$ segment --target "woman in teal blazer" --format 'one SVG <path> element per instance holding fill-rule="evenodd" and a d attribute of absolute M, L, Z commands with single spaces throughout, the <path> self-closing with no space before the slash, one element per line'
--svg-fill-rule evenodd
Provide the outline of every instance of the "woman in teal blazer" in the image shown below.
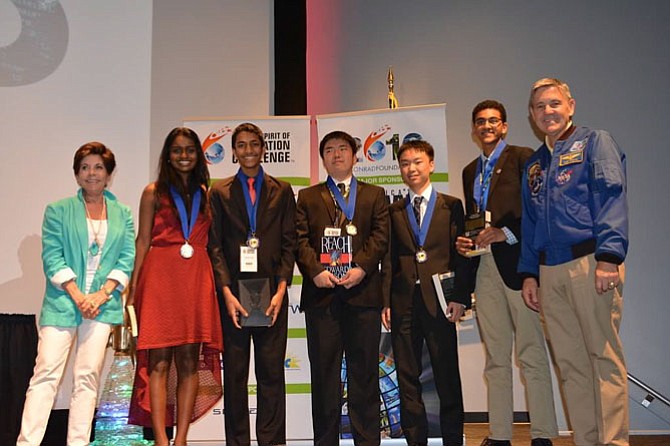
<path fill-rule="evenodd" d="M 42 440 L 56 393 L 70 350 L 74 347 L 74 381 L 68 421 L 68 446 L 88 445 L 103 360 L 111 326 L 123 322 L 123 310 L 120 294 L 127 285 L 133 267 L 135 252 L 133 219 L 129 208 L 117 201 L 115 196 L 106 190 L 107 183 L 115 167 L 114 154 L 101 143 L 91 142 L 80 147 L 75 154 L 73 165 L 76 180 L 81 188 L 76 195 L 47 205 L 42 230 L 42 256 L 46 282 L 46 289 L 39 321 L 40 327 L 40 338 L 35 368 L 26 397 L 20 434 L 16 445 L 39 445 Z"/>

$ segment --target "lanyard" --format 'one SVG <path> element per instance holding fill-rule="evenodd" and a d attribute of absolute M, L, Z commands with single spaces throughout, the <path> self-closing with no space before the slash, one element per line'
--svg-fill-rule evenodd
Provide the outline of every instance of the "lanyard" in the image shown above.
<path fill-rule="evenodd" d="M 352 177 L 350 185 L 350 190 L 348 200 L 345 200 L 341 192 L 335 183 L 332 177 L 328 176 L 326 183 L 337 204 L 342 211 L 349 222 L 353 221 L 357 191 L 357 182 L 355 177 Z"/>
<path fill-rule="evenodd" d="M 485 168 L 483 165 L 483 155 L 479 158 L 474 182 L 473 197 L 478 207 L 478 212 L 482 212 L 487 209 L 488 194 L 494 168 L 500 155 L 507 144 L 504 140 L 500 140 L 496 147 L 488 159 Z"/>
<path fill-rule="evenodd" d="M 261 188 L 264 177 L 264 172 L 261 166 L 254 182 L 254 189 L 256 193 L 256 198 L 255 203 L 252 204 L 247 181 L 249 177 L 240 170 L 239 170 L 237 175 L 239 180 L 240 180 L 244 197 L 247 214 L 249 220 L 251 237 L 256 235 L 257 212 L 260 199 Z"/>
<path fill-rule="evenodd" d="M 433 188 L 428 203 L 426 211 L 419 227 L 414 216 L 413 207 L 408 194 L 406 197 L 406 204 L 405 206 L 409 222 L 416 242 L 419 248 L 423 248 L 436 203 L 437 193 L 434 187 Z"/>
<path fill-rule="evenodd" d="M 174 186 L 170 186 L 170 192 L 177 208 L 181 224 L 182 232 L 185 240 L 188 241 L 198 216 L 202 193 L 200 188 L 197 189 L 193 197 L 193 201 L 191 207 L 190 221 L 189 219 L 183 199 Z"/>

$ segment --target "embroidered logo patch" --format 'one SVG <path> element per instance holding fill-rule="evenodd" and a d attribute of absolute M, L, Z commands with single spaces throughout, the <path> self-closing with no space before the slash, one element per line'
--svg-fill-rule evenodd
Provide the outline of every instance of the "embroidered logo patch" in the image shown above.
<path fill-rule="evenodd" d="M 572 169 L 564 169 L 559 172 L 557 176 L 556 181 L 558 185 L 563 185 L 569 182 L 571 178 L 571 175 L 573 171 Z"/>
<path fill-rule="evenodd" d="M 543 182 L 543 172 L 539 160 L 529 166 L 527 176 L 528 185 L 532 195 L 534 196 L 538 194 L 542 186 Z"/>
<path fill-rule="evenodd" d="M 559 167 L 567 166 L 568 165 L 575 164 L 583 162 L 584 158 L 584 149 L 583 149 L 572 151 L 574 150 L 570 149 L 571 151 L 565 154 L 560 155 L 559 162 Z"/>
<path fill-rule="evenodd" d="M 570 149 L 568 150 L 571 152 L 581 151 L 586 147 L 588 140 L 588 138 L 582 140 L 574 142 Z"/>

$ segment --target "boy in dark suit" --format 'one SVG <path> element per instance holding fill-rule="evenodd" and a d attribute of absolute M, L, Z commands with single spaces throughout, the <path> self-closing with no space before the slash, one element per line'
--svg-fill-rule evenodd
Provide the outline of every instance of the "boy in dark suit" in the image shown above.
<path fill-rule="evenodd" d="M 298 250 L 297 263 L 304 278 L 301 296 L 301 310 L 305 312 L 305 316 L 312 385 L 312 412 L 315 446 L 339 446 L 339 429 L 341 414 L 341 389 L 340 378 L 343 353 L 346 353 L 348 409 L 355 445 L 375 446 L 380 444 L 379 391 L 378 373 L 379 368 L 380 312 L 382 305 L 382 283 L 379 265 L 387 250 L 389 230 L 387 202 L 382 188 L 357 181 L 353 174 L 357 148 L 356 141 L 348 133 L 337 131 L 328 134 L 321 141 L 319 149 L 323 164 L 328 174 L 327 181 L 302 190 L 298 194 L 296 227 L 298 238 Z M 322 264 L 322 240 L 324 236 L 351 238 L 351 268 L 340 279 Z"/>
<path fill-rule="evenodd" d="M 291 185 L 264 173 L 261 164 L 266 146 L 262 130 L 253 124 L 246 123 L 238 125 L 232 136 L 233 152 L 241 167 L 236 175 L 216 182 L 209 193 L 213 216 L 209 244 L 209 248 L 218 294 L 223 299 L 220 305 L 224 335 L 224 397 L 226 445 L 245 446 L 250 444 L 250 428 L 247 390 L 251 341 L 253 337 L 256 378 L 258 388 L 258 410 L 256 424 L 257 441 L 262 446 L 286 444 L 286 413 L 284 367 L 287 338 L 288 308 L 287 286 L 291 283 L 295 258 L 296 239 L 295 232 L 295 200 Z M 261 309 L 271 320 L 270 327 L 240 327 L 240 316 L 249 317 L 248 313 L 240 303 L 239 279 L 269 279 L 271 298 L 269 307 Z"/>
<path fill-rule="evenodd" d="M 444 446 L 460 446 L 463 442 L 463 428 L 464 414 L 458 358 L 456 324 L 469 304 L 470 298 L 468 290 L 464 287 L 467 264 L 455 251 L 455 238 L 463 232 L 464 216 L 461 201 L 454 197 L 437 192 L 430 183 L 430 175 L 434 169 L 434 149 L 428 142 L 415 140 L 402 144 L 397 153 L 402 178 L 410 190 L 408 196 L 390 206 L 391 231 L 390 250 L 384 265 L 385 300 L 382 318 L 385 327 L 391 330 L 392 342 L 400 392 L 401 424 L 408 446 L 426 445 L 428 434 L 427 416 L 421 394 L 422 350 L 425 341 L 431 360 L 437 392 L 440 400 L 440 424 Z M 431 275 L 455 272 L 455 290 L 444 312 L 439 302 Z"/>

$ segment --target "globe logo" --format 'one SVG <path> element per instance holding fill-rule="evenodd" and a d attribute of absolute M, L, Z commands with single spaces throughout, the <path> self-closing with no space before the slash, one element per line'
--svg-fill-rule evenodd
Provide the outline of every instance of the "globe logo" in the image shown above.
<path fill-rule="evenodd" d="M 412 133 L 408 133 L 403 139 L 403 144 L 408 142 L 411 141 L 417 140 L 421 140 L 423 139 L 421 135 L 417 133 L 413 132 Z"/>
<path fill-rule="evenodd" d="M 204 154 L 207 161 L 212 164 L 217 164 L 223 161 L 225 155 L 225 151 L 222 145 L 217 142 L 212 144 L 206 149 Z"/>
<path fill-rule="evenodd" d="M 376 141 L 367 148 L 366 155 L 367 159 L 371 161 L 378 161 L 384 158 L 386 151 L 386 146 L 380 140 Z"/>

